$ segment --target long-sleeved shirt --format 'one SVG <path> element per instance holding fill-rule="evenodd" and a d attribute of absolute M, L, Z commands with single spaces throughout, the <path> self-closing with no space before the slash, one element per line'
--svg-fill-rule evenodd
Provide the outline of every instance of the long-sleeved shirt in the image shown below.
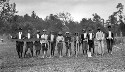
<path fill-rule="evenodd" d="M 99 40 L 103 40 L 104 38 L 104 33 L 100 31 L 99 30 L 96 34 L 96 39 Z"/>
<path fill-rule="evenodd" d="M 50 36 L 51 39 L 50 39 L 52 43 L 54 40 L 54 35 L 52 33 Z"/>
<path fill-rule="evenodd" d="M 44 39 L 40 41 L 42 45 L 42 43 L 47 43 L 48 41 L 47 42 L 48 36 L 49 35 L 44 34 L 40 36 L 42 37 L 40 38 Z"/>
<path fill-rule="evenodd" d="M 57 36 L 56 40 L 58 41 L 56 42 L 64 41 L 64 37 L 62 36 Z"/>

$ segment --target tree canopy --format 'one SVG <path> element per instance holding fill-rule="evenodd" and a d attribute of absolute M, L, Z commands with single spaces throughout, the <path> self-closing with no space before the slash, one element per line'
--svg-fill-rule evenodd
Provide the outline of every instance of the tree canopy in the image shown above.
<path fill-rule="evenodd" d="M 88 28 L 90 28 L 94 30 L 94 32 L 96 32 L 98 27 L 101 27 L 101 30 L 104 32 L 106 32 L 107 28 L 103 26 L 105 25 L 103 24 L 108 24 L 107 25 L 110 23 L 111 24 L 113 28 L 111 29 L 115 32 L 113 33 L 118 33 L 118 34 L 120 33 L 119 30 L 124 33 L 122 34 L 125 35 L 125 28 L 122 27 L 125 27 L 125 22 L 124 24 L 125 15 L 124 17 L 123 13 L 124 5 L 123 7 L 122 3 L 118 3 L 117 7 L 116 5 L 117 11 L 112 13 L 113 14 L 109 16 L 109 20 L 106 20 L 110 22 L 105 23 L 104 23 L 104 19 L 96 13 L 92 14 L 93 18 L 82 18 L 80 22 L 75 22 L 73 19 L 72 15 L 68 12 L 60 12 L 55 14 L 51 14 L 45 17 L 47 18 L 43 19 L 41 18 L 34 12 L 36 11 L 32 11 L 31 14 L 32 15 L 26 14 L 22 16 L 18 15 L 15 14 L 19 11 L 16 11 L 16 4 L 14 3 L 10 4 L 9 0 L 1 0 L 0 3 L 0 32 L 1 34 L 6 33 L 6 34 L 11 33 L 13 33 L 17 32 L 19 27 L 22 27 L 24 32 L 28 31 L 27 30 L 27 29 L 31 29 L 33 31 L 40 30 L 42 32 L 43 29 L 47 29 L 48 31 L 48 33 L 52 30 L 56 32 L 60 31 L 64 32 L 68 31 L 72 33 L 76 32 L 80 32 L 81 33 L 83 28 L 88 30 Z"/>

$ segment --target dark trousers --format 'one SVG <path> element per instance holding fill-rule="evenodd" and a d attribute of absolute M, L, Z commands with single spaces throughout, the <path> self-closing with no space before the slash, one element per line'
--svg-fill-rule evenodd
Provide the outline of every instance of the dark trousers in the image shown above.
<path fill-rule="evenodd" d="M 26 46 L 24 56 L 25 57 L 28 50 L 29 47 L 33 58 L 33 42 L 26 42 Z"/>
<path fill-rule="evenodd" d="M 82 44 L 83 55 L 85 52 L 87 55 L 87 50 L 88 46 L 87 41 L 83 41 Z"/>
<path fill-rule="evenodd" d="M 16 41 L 16 50 L 18 54 L 19 58 L 22 57 L 23 49 L 24 42 Z"/>
<path fill-rule="evenodd" d="M 58 54 L 62 56 L 63 44 L 64 43 L 59 43 L 57 44 L 58 50 Z"/>
<path fill-rule="evenodd" d="M 51 44 L 51 56 L 54 56 L 55 48 L 55 43 L 53 42 L 49 43 Z"/>
<path fill-rule="evenodd" d="M 75 49 L 74 47 L 75 55 L 79 53 L 78 52 L 79 44 L 77 43 L 76 42 L 75 40 L 74 45 Z"/>
<path fill-rule="evenodd" d="M 89 48 L 90 53 L 91 52 L 91 48 L 93 48 L 93 54 L 94 52 L 94 41 L 92 40 L 88 40 Z"/>
<path fill-rule="evenodd" d="M 40 50 L 36 50 L 36 56 L 40 55 Z"/>
<path fill-rule="evenodd" d="M 113 42 L 112 39 L 107 39 L 107 45 L 108 53 L 112 51 Z"/>
<path fill-rule="evenodd" d="M 40 55 L 41 45 L 40 41 L 35 41 L 34 45 L 35 47 L 36 52 L 36 56 Z"/>
<path fill-rule="evenodd" d="M 66 57 L 68 53 L 68 49 L 70 52 L 70 56 L 71 54 L 71 42 L 68 46 L 68 43 L 66 43 Z"/>

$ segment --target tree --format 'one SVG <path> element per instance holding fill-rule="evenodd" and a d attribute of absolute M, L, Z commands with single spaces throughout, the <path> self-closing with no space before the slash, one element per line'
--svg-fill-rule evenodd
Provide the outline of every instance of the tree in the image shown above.
<path fill-rule="evenodd" d="M 98 22 L 102 21 L 101 20 L 101 17 L 96 13 L 91 15 L 93 15 L 93 21 Z"/>
<path fill-rule="evenodd" d="M 36 14 L 34 10 L 31 15 L 32 18 L 35 19 L 36 19 L 37 15 L 36 17 Z"/>
<path fill-rule="evenodd" d="M 27 14 L 24 15 L 24 20 L 27 21 L 31 21 L 31 17 Z"/>
<path fill-rule="evenodd" d="M 16 8 L 16 4 L 14 3 L 10 4 L 9 0 L 0 0 L 0 19 L 1 25 L 0 30 L 1 28 L 1 33 L 5 33 L 11 30 L 8 29 L 12 28 L 10 26 L 12 25 L 10 25 L 13 21 L 13 19 L 15 15 L 16 12 L 17 14 Z M 3 30 L 2 31 L 2 29 L 3 29 Z M 2 32 L 3 31 L 5 32 Z"/>
<path fill-rule="evenodd" d="M 6 21 L 7 21 L 13 17 L 16 12 L 17 14 L 16 8 L 16 4 L 15 3 L 11 4 L 10 5 L 9 0 L 1 0 L 0 3 L 0 19 Z"/>
<path fill-rule="evenodd" d="M 68 22 L 73 21 L 73 19 L 70 13 L 68 12 L 59 12 L 61 13 L 57 13 L 57 18 L 64 22 L 65 23 L 70 23 Z"/>

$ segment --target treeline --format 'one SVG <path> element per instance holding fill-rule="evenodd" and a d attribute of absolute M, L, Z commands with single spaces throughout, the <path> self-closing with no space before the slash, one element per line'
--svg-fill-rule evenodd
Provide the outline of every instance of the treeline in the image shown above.
<path fill-rule="evenodd" d="M 16 11 L 16 5 L 15 3 L 11 4 L 5 0 L 1 0 L 0 2 L 5 4 L 1 9 L 0 16 L 0 34 L 13 34 L 17 32 L 18 32 L 18 28 L 21 27 L 22 27 L 24 33 L 26 33 L 29 28 L 34 34 L 37 31 L 35 30 L 40 30 L 42 32 L 43 29 L 47 29 L 47 33 L 48 33 L 52 30 L 53 32 L 54 30 L 56 34 L 57 32 L 62 31 L 64 34 L 67 31 L 72 32 L 70 33 L 74 34 L 74 32 L 82 32 L 82 30 L 83 28 L 88 30 L 90 28 L 95 32 L 97 31 L 97 27 L 101 27 L 101 28 L 103 32 L 107 32 L 107 26 L 104 26 L 105 22 L 104 24 L 104 19 L 102 19 L 99 15 L 95 13 L 96 14 L 92 14 L 93 16 L 93 18 L 86 19 L 86 18 L 81 19 L 81 21 L 79 22 L 75 22 L 72 17 L 70 13 L 66 12 L 62 12 L 55 14 L 51 14 L 47 16 L 46 17 L 45 19 L 39 18 L 39 16 L 34 12 L 36 11 L 32 11 L 32 15 L 26 14 L 23 16 L 17 15 L 15 14 L 19 11 Z M 122 32 L 124 36 L 125 34 L 125 25 L 123 21 L 120 19 L 124 18 L 122 17 L 121 16 L 119 21 L 116 20 L 115 16 L 119 14 L 121 9 L 122 9 L 122 5 L 120 4 L 118 4 L 117 8 L 121 8 L 116 12 L 114 12 L 110 17 L 109 15 L 109 20 L 107 20 L 106 25 L 110 24 L 112 25 L 112 29 L 115 35 L 120 35 L 120 32 Z M 117 23 L 119 22 L 120 24 Z"/>

